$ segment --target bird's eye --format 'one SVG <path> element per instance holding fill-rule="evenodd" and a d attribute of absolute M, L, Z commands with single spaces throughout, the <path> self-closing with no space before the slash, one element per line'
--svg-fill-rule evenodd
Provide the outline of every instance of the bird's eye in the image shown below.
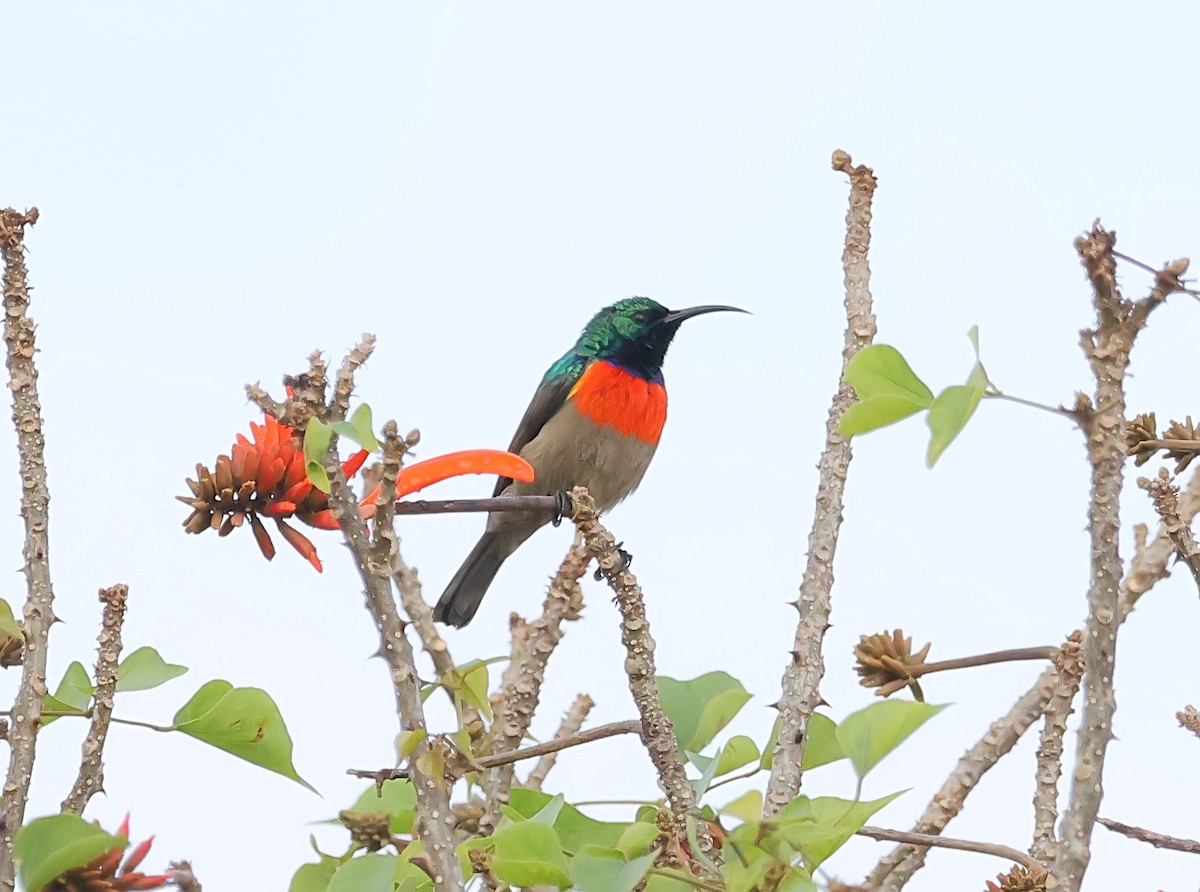
<path fill-rule="evenodd" d="M 644 311 L 638 311 L 633 313 L 631 319 L 638 324 L 644 324 L 649 321 L 648 313 Z"/>

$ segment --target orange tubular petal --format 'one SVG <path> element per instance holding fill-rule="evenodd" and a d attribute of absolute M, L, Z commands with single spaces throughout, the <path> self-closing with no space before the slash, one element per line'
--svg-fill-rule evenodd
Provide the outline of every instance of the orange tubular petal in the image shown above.
<path fill-rule="evenodd" d="M 308 525 L 318 529 L 331 530 L 335 530 L 339 529 L 339 525 L 333 514 L 332 510 L 328 508 L 311 514 L 297 515 L 300 520 Z"/>
<path fill-rule="evenodd" d="M 524 458 L 506 451 L 479 449 L 451 453 L 425 460 L 404 468 L 400 472 L 397 484 L 397 498 L 403 497 L 445 479 L 472 474 L 485 474 L 511 478 L 523 482 L 532 482 L 535 478 L 534 468 Z"/>
<path fill-rule="evenodd" d="M 130 813 L 127 812 L 115 835 L 127 839 L 128 837 L 130 826 Z"/>
<path fill-rule="evenodd" d="M 309 480 L 305 479 L 295 484 L 286 491 L 283 496 L 283 500 L 294 503 L 298 505 L 306 499 L 313 487 Z"/>
<path fill-rule="evenodd" d="M 128 882 L 124 887 L 132 892 L 145 892 L 145 890 L 152 890 L 161 888 L 174 880 L 174 874 L 164 874 L 162 875 L 142 875 Z"/>
<path fill-rule="evenodd" d="M 282 520 L 276 520 L 277 526 L 287 542 L 312 564 L 319 573 L 323 571 L 322 565 L 317 555 L 315 547 L 302 533 L 287 524 Z"/>
<path fill-rule="evenodd" d="M 273 559 L 276 552 L 275 547 L 265 527 L 259 518 L 254 514 L 250 514 L 249 518 L 253 532 L 260 550 L 265 558 L 269 561 Z"/>
<path fill-rule="evenodd" d="M 288 465 L 284 480 L 290 485 L 294 485 L 302 481 L 306 480 L 306 461 L 303 451 L 298 449 L 294 449 Z"/>
<path fill-rule="evenodd" d="M 133 871 L 138 867 L 148 854 L 150 850 L 155 837 L 151 837 L 134 847 L 126 859 L 122 869 L 122 873 L 128 873 Z"/>
<path fill-rule="evenodd" d="M 287 466 L 278 458 L 264 456 L 264 461 L 260 463 L 258 483 L 259 490 L 264 496 L 274 491 L 282 480 Z"/>
<path fill-rule="evenodd" d="M 361 468 L 365 463 L 370 454 L 367 450 L 361 449 L 348 458 L 342 465 L 343 473 L 347 479 L 352 478 Z"/>
<path fill-rule="evenodd" d="M 294 502 L 280 500 L 271 504 L 260 510 L 264 516 L 274 518 L 287 517 L 295 513 L 297 507 Z"/>

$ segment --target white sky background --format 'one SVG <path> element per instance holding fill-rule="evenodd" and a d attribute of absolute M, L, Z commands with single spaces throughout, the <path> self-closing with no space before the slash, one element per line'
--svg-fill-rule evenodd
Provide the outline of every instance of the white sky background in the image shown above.
<path fill-rule="evenodd" d="M 1097 216 L 1120 233 L 1119 249 L 1151 263 L 1199 253 L 1195 41 L 1200 9 L 1180 4 L 670 4 L 289 4 L 20 6 L 4 14 L 4 135 L 0 143 L 0 203 L 43 211 L 29 241 L 52 498 L 52 566 L 61 617 L 51 642 L 52 684 L 73 657 L 93 664 L 98 588 L 122 580 L 132 587 L 126 649 L 149 643 L 192 672 L 158 691 L 119 698 L 117 715 L 164 723 L 202 683 L 217 677 L 272 693 L 294 737 L 296 767 L 325 797 L 185 737 L 114 726 L 107 752 L 107 792 L 88 811 L 110 828 L 130 809 L 135 837 L 158 833 L 152 866 L 190 856 L 208 889 L 285 889 L 315 830 L 331 850 L 343 845 L 338 830 L 307 825 L 349 805 L 362 787 L 344 769 L 389 765 L 395 722 L 389 685 L 355 574 L 332 534 L 316 536 L 327 570 L 321 577 L 287 547 L 268 565 L 248 534 L 184 536 L 183 479 L 258 418 L 242 395 L 245 381 L 276 382 L 319 346 L 335 363 L 364 330 L 380 336 L 359 391 L 377 413 L 422 430 L 421 456 L 506 443 L 539 377 L 598 307 L 635 293 L 675 306 L 734 302 L 756 315 L 706 317 L 684 326 L 667 362 L 672 419 L 644 487 L 609 518 L 647 592 L 660 672 L 681 678 L 725 668 L 756 695 L 729 731 L 765 740 L 792 636 L 824 422 L 840 362 L 845 178 L 829 170 L 830 151 L 842 147 L 879 175 L 871 266 L 881 340 L 899 346 L 934 390 L 964 380 L 973 359 L 965 331 L 977 322 L 989 374 L 1007 392 L 1054 404 L 1091 385 L 1076 340 L 1089 317 L 1089 292 L 1071 242 Z M 932 473 L 923 467 L 926 426 L 917 418 L 855 445 L 822 690 L 836 719 L 875 700 L 853 676 L 850 649 L 860 634 L 901 627 L 940 658 L 1058 641 L 1085 616 L 1087 471 L 1079 431 L 1047 414 L 989 401 Z M 1194 837 L 1198 742 L 1176 726 L 1174 711 L 1200 699 L 1194 653 L 1200 606 L 1188 574 L 1179 571 L 1150 595 L 1120 634 L 1116 741 L 1110 750 L 1103 815 Z M 866 797 L 913 787 L 873 822 L 906 830 L 960 755 L 1027 689 L 1042 667 L 1020 664 L 935 676 L 924 687 L 931 702 L 954 703 L 867 779 Z M 588 578 L 588 609 L 554 656 L 533 733 L 548 736 L 576 692 L 596 698 L 592 724 L 633 716 L 609 593 Z M 1181 295 L 1154 316 L 1135 353 L 1130 407 L 1170 418 L 1200 411 L 1191 370 L 1200 305 Z M 545 530 L 506 565 L 472 627 L 447 637 L 459 661 L 508 653 L 507 612 L 535 613 L 571 532 Z M 1036 731 L 982 781 L 952 835 L 1029 846 Z M 565 752 L 548 785 L 580 800 L 654 796 L 653 771 L 634 739 Z M 1196 889 L 1196 861 L 1097 831 L 1089 889 Z M 403 549 L 435 598 L 479 534 L 481 517 L 402 520 Z M 31 816 L 54 810 L 73 780 L 84 723 L 61 721 L 42 735 Z M 1007 865 L 982 855 L 936 851 L 912 889 L 978 888 Z M 7 566 L 21 565 L 14 449 L 0 487 Z M 826 865 L 830 874 L 856 881 L 890 846 L 856 839 Z M 853 796 L 853 778 L 839 766 L 807 776 L 807 793 Z M 429 491 L 435 497 L 487 495 L 492 481 L 473 478 Z M 1123 518 L 1149 519 L 1149 503 L 1130 483 Z M 1123 266 L 1128 294 L 1144 294 L 1149 277 Z M 14 574 L 2 596 L 20 603 L 24 580 Z M 18 680 L 11 670 L 0 682 L 5 703 Z"/>

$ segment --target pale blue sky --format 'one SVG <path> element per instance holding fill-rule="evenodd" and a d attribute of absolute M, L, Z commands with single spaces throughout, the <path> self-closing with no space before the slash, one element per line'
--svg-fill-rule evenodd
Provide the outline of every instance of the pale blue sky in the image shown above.
<path fill-rule="evenodd" d="M 193 671 L 160 691 L 119 699 L 118 715 L 163 722 L 206 679 L 263 687 L 276 698 L 296 741 L 296 767 L 325 798 L 189 740 L 118 726 L 109 740 L 107 792 L 88 812 L 110 826 L 132 809 L 135 835 L 157 832 L 156 859 L 191 857 L 209 889 L 281 889 L 308 851 L 309 824 L 350 804 L 360 788 L 343 770 L 388 764 L 396 719 L 354 573 L 330 535 L 319 540 L 327 569 L 321 577 L 289 552 L 266 564 L 248 535 L 184 537 L 177 495 L 196 461 L 212 461 L 255 416 L 241 394 L 247 380 L 273 384 L 317 346 L 335 360 L 365 330 L 380 338 L 360 391 L 380 416 L 423 430 L 420 454 L 506 444 L 538 377 L 600 305 L 637 293 L 669 304 L 737 303 L 754 317 L 709 317 L 684 327 L 666 364 L 672 411 L 660 453 L 642 488 L 610 521 L 637 557 L 663 673 L 683 678 L 722 667 L 757 695 L 731 729 L 764 740 L 792 633 L 824 419 L 840 362 L 844 179 L 828 169 L 831 150 L 842 147 L 879 175 L 872 260 L 881 340 L 897 345 L 935 389 L 962 380 L 973 361 L 965 332 L 978 323 L 991 378 L 1012 393 L 1053 404 L 1090 385 L 1076 340 L 1090 306 L 1071 240 L 1098 216 L 1121 234 L 1119 248 L 1151 263 L 1198 252 L 1197 7 L 1157 3 L 859 4 L 292 4 L 33 4 L 7 9 L 0 203 L 42 209 L 29 241 L 51 480 L 53 567 L 62 618 L 50 645 L 54 680 L 73 657 L 93 662 L 97 587 L 124 580 L 132 587 L 126 646 L 152 645 Z M 940 659 L 998 648 L 1056 643 L 1084 617 L 1087 471 L 1079 433 L 1050 415 L 989 403 L 931 473 L 923 468 L 924 425 L 917 420 L 861 441 L 851 473 L 823 692 L 837 718 L 873 701 L 853 676 L 850 649 L 859 635 L 901 626 Z M 1103 814 L 1193 837 L 1197 742 L 1175 726 L 1174 711 L 1200 699 L 1193 657 L 1200 607 L 1192 581 L 1179 573 L 1149 597 L 1121 634 L 1117 716 Z M 928 699 L 953 705 L 869 778 L 866 796 L 914 787 L 874 822 L 906 829 L 963 750 L 1030 685 L 1039 668 L 1025 664 L 931 678 Z M 548 735 L 577 691 L 596 698 L 595 723 L 631 717 L 614 611 L 602 586 L 588 581 L 589 608 L 554 658 L 534 734 Z M 1135 356 L 1131 406 L 1166 418 L 1198 411 L 1191 365 L 1200 308 L 1184 296 L 1157 313 Z M 459 660 L 507 653 L 507 611 L 533 612 L 571 534 L 546 530 L 507 564 L 472 627 L 447 637 Z M 983 781 L 952 833 L 1026 848 L 1032 833 L 1033 735 Z M 550 784 L 577 799 L 652 796 L 652 770 L 628 738 L 563 756 Z M 1098 831 L 1089 889 L 1194 889 L 1193 863 Z M 402 548 L 436 597 L 476 537 L 480 518 L 404 520 Z M 44 734 L 32 814 L 53 810 L 70 785 L 83 727 L 62 721 Z M 937 851 L 912 889 L 979 888 L 1006 865 L 979 855 Z M 18 489 L 11 466 L 0 478 L 0 544 L 19 567 Z M 858 880 L 888 846 L 856 839 L 828 865 L 844 881 Z M 834 767 L 810 776 L 810 793 L 853 795 L 850 775 Z M 491 483 L 477 479 L 440 488 L 443 495 L 485 495 Z M 1148 519 L 1145 498 L 1130 486 L 1125 518 Z M 1128 268 L 1122 282 L 1139 294 L 1147 279 Z M 24 585 L 15 575 L 3 597 L 19 601 Z"/>

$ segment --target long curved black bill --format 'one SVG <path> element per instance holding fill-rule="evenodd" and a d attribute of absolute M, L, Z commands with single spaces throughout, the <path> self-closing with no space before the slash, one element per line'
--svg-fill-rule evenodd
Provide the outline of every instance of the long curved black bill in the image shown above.
<path fill-rule="evenodd" d="M 749 313 L 749 311 L 736 307 L 725 305 L 702 305 L 669 312 L 659 322 L 665 324 L 676 324 L 699 315 L 715 312 L 728 312 Z"/>

